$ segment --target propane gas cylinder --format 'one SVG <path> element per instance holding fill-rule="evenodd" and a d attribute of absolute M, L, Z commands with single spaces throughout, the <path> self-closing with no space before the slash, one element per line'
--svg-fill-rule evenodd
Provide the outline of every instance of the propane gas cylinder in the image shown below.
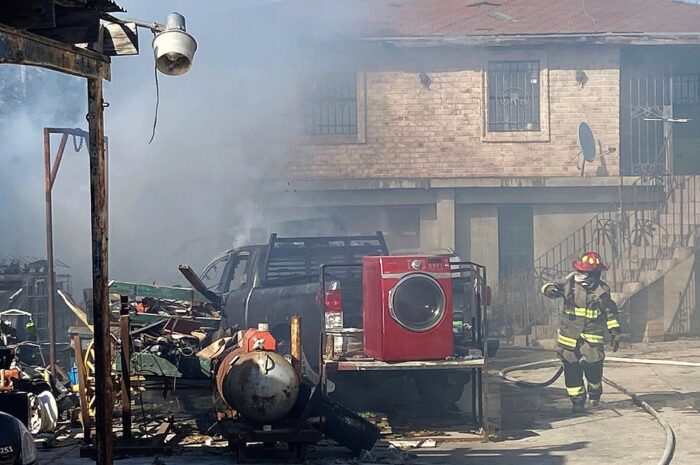
<path fill-rule="evenodd" d="M 226 355 L 220 364 L 216 377 L 217 387 L 220 395 L 229 406 L 236 411 L 245 419 L 251 421 L 269 423 L 279 420 L 289 413 L 295 404 L 299 393 L 299 380 L 292 365 L 281 355 L 275 352 L 263 350 L 248 352 L 243 349 L 236 349 Z"/>

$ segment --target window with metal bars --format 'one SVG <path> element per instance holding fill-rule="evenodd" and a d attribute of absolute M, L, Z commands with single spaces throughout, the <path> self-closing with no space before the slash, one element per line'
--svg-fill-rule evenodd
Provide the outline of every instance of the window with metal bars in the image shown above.
<path fill-rule="evenodd" d="M 487 78 L 488 106 L 487 111 L 489 132 L 535 131 L 540 131 L 540 67 L 538 61 L 494 61 L 488 63 Z"/>
<path fill-rule="evenodd" d="M 308 80 L 305 85 L 304 98 L 304 118 L 306 135 L 312 136 L 331 135 L 356 135 L 358 131 L 357 112 L 357 75 L 355 71 L 339 72 L 326 73 Z"/>
<path fill-rule="evenodd" d="M 673 104 L 695 104 L 700 103 L 700 75 L 696 74 L 680 74 L 673 77 Z"/>

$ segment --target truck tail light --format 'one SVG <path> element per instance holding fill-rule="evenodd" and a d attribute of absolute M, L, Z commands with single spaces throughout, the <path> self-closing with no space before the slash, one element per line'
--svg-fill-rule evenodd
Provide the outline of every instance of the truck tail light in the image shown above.
<path fill-rule="evenodd" d="M 340 283 L 337 281 L 331 281 L 326 286 L 323 303 L 323 307 L 325 314 L 326 329 L 338 328 L 342 328 L 342 313 L 343 307 Z"/>
<path fill-rule="evenodd" d="M 330 287 L 326 290 L 325 295 L 325 303 L 324 308 L 326 313 L 341 313 L 343 308 L 341 291 L 339 283 L 335 281 L 330 284 Z"/>

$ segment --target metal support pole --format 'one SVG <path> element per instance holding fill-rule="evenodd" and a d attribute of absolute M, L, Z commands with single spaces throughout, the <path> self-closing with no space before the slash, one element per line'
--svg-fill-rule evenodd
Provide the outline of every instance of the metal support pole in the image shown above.
<path fill-rule="evenodd" d="M 48 129 L 44 129 L 44 160 L 45 182 L 45 213 L 46 229 L 47 251 L 47 302 L 48 324 L 49 348 L 49 366 L 51 373 L 55 375 L 55 321 L 54 316 L 55 298 L 54 300 L 55 290 L 54 261 L 53 250 L 52 204 L 52 187 L 51 164 L 50 139 L 50 133 Z"/>
<path fill-rule="evenodd" d="M 106 204 L 106 172 L 104 134 L 103 80 L 91 78 L 88 83 L 89 158 L 90 164 L 91 214 L 93 289 L 93 315 L 94 331 L 96 403 L 95 421 L 96 427 L 96 465 L 113 465 L 113 446 L 112 425 L 113 399 L 111 381 L 110 332 L 110 315 L 108 291 L 108 244 Z"/>

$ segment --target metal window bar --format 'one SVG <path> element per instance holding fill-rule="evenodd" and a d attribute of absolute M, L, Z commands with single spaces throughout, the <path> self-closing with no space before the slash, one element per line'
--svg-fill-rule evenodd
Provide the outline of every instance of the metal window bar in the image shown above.
<path fill-rule="evenodd" d="M 533 131 L 540 131 L 540 73 L 539 61 L 495 61 L 488 64 L 487 80 L 488 86 L 488 132 Z"/>
<path fill-rule="evenodd" d="M 700 75 L 696 74 L 678 74 L 673 77 L 673 104 L 696 104 L 700 102 L 700 98 L 698 91 Z"/>
<path fill-rule="evenodd" d="M 352 135 L 357 134 L 357 76 L 355 71 L 349 72 L 338 72 L 328 73 L 308 81 L 304 94 L 304 112 L 305 130 L 307 135 Z"/>

